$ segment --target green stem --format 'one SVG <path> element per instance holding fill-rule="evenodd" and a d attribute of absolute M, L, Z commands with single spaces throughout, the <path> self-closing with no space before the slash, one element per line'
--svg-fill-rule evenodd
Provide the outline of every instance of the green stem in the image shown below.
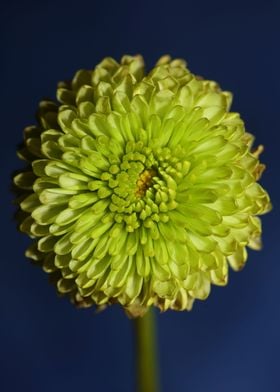
<path fill-rule="evenodd" d="M 143 317 L 139 317 L 135 320 L 136 328 L 137 359 L 137 364 L 138 378 L 137 382 L 138 388 L 138 392 L 159 392 L 158 373 L 157 351 L 156 338 L 156 322 L 155 315 L 153 310 L 149 310 Z"/>

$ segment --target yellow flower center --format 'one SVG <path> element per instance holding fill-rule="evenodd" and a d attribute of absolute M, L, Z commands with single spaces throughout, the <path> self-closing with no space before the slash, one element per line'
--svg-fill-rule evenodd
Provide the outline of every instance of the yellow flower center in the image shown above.
<path fill-rule="evenodd" d="M 138 179 L 136 184 L 136 188 L 135 195 L 140 198 L 144 196 L 148 188 L 152 185 L 153 179 L 153 177 L 157 174 L 155 169 L 151 169 L 145 169 L 140 175 Z"/>

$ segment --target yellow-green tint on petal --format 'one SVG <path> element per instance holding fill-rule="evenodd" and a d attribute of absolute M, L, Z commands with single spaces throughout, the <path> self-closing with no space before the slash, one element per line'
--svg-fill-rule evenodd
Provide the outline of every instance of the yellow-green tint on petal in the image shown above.
<path fill-rule="evenodd" d="M 253 148 L 254 136 L 246 131 L 245 126 L 238 113 L 230 112 L 232 93 L 223 90 L 216 82 L 203 79 L 190 72 L 184 60 L 163 56 L 150 71 L 146 72 L 143 57 L 124 55 L 119 62 L 109 57 L 102 60 L 94 69 L 77 71 L 71 82 L 60 82 L 57 91 L 57 102 L 43 101 L 39 104 L 38 125 L 25 128 L 23 145 L 17 155 L 26 162 L 26 167 L 14 176 L 17 197 L 19 229 L 31 237 L 33 242 L 25 253 L 49 274 L 59 293 L 68 296 L 77 307 L 96 305 L 99 309 L 118 302 L 133 318 L 144 314 L 150 306 L 157 306 L 161 310 L 190 310 L 195 299 L 205 300 L 209 294 L 212 284 L 222 286 L 227 285 L 230 265 L 234 270 L 241 270 L 247 262 L 247 247 L 260 250 L 262 229 L 259 216 L 271 210 L 270 197 L 258 182 L 265 168 L 259 160 L 264 146 Z"/>

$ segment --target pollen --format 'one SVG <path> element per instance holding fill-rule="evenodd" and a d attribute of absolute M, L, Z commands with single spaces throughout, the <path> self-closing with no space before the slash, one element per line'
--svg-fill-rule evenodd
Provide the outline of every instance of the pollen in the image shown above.
<path fill-rule="evenodd" d="M 152 169 L 145 169 L 140 175 L 138 179 L 136 184 L 136 188 L 135 195 L 140 198 L 145 196 L 147 189 L 151 187 L 153 181 L 153 177 L 157 174 L 156 170 L 151 168 Z"/>

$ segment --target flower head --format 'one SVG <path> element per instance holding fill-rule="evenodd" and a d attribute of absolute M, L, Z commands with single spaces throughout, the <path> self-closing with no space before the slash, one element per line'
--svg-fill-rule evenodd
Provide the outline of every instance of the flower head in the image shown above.
<path fill-rule="evenodd" d="M 191 309 L 194 299 L 204 299 L 208 296 L 211 284 L 226 285 L 228 277 L 228 265 L 237 270 L 242 269 L 247 257 L 246 248 L 260 249 L 261 223 L 258 216 L 270 210 L 269 196 L 257 182 L 265 166 L 258 160 L 262 147 L 252 150 L 253 136 L 245 131 L 244 124 L 237 113 L 230 112 L 231 93 L 221 90 L 217 83 L 197 77 L 188 70 L 184 61 L 163 56 L 149 73 L 145 73 L 142 56 L 124 56 L 119 63 L 111 58 L 106 58 L 92 70 L 79 70 L 70 83 L 58 83 L 57 102 L 44 101 L 39 104 L 38 125 L 26 128 L 23 148 L 19 152 L 19 156 L 28 162 L 27 168 L 13 178 L 20 192 L 19 205 L 20 230 L 27 233 L 34 241 L 25 254 L 49 273 L 59 293 L 68 295 L 77 306 L 101 306 L 119 302 L 133 317 L 142 314 L 150 306 L 157 306 L 164 311 L 169 308 L 178 310 Z"/>

